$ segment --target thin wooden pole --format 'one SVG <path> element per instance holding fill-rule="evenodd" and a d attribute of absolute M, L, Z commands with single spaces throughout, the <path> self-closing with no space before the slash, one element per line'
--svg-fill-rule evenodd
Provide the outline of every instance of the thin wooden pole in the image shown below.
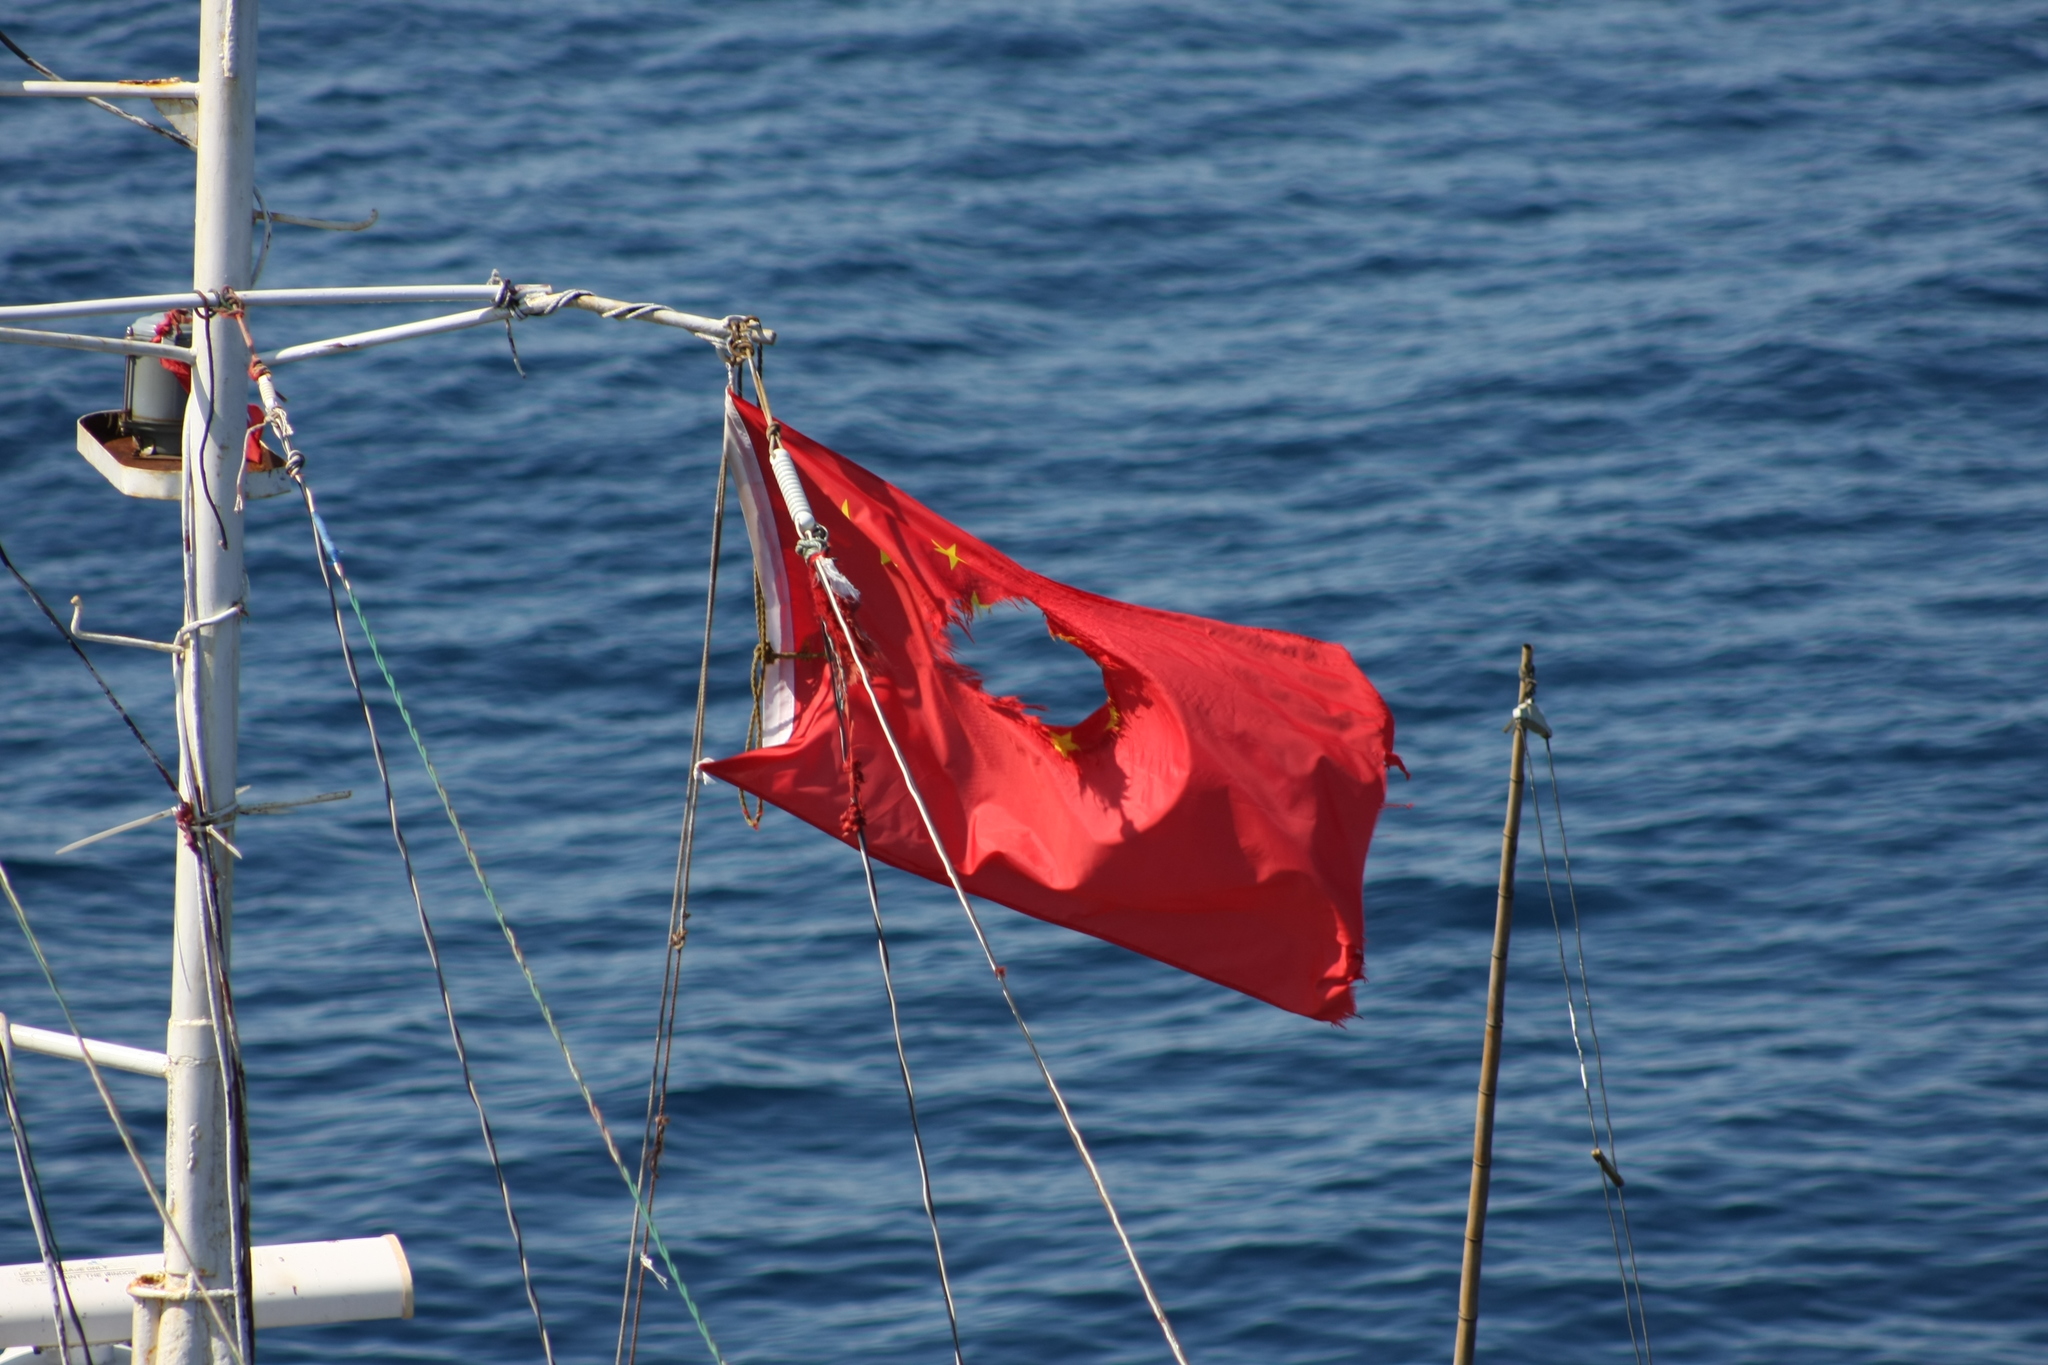
<path fill-rule="evenodd" d="M 1511 725 L 1512 734 L 1509 796 L 1503 836 L 1473 1148 L 1473 1159 L 1461 1278 L 1454 1365 L 1471 1365 L 1474 1360 L 1483 1241 L 1489 1196 L 1496 1096 L 1504 1017 L 1504 1000 L 1514 899 L 1516 859 L 1523 802 L 1527 727 L 1519 705 Z M 1536 687 L 1532 645 L 1522 645 L 1519 704 L 1533 703 Z"/>

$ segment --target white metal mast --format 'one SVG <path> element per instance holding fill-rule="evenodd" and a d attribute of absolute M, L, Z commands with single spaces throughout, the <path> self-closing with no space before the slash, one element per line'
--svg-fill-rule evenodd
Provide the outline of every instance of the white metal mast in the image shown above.
<path fill-rule="evenodd" d="M 184 632 L 178 695 L 181 798 L 195 811 L 227 812 L 236 800 L 240 607 L 245 598 L 244 529 L 238 493 L 246 434 L 247 354 L 237 320 L 201 309 L 194 321 L 191 398 L 186 411 L 183 442 Z M 165 1240 L 166 1290 L 192 1290 L 195 1270 L 231 1326 L 238 1306 L 222 1289 L 233 1284 L 231 1157 L 210 955 L 219 951 L 222 979 L 232 899 L 231 858 L 197 829 L 178 841 L 171 1009 L 167 1033 L 168 1078 L 165 1189 L 170 1221 Z M 257 33 L 257 0 L 201 0 L 193 289 L 209 295 L 250 286 Z M 165 1299 L 154 1344 L 137 1341 L 138 1365 L 219 1365 L 229 1354 L 204 1303 L 191 1296 Z M 214 896 L 221 941 L 209 946 L 208 897 Z M 220 830 L 232 841 L 232 818 Z"/>

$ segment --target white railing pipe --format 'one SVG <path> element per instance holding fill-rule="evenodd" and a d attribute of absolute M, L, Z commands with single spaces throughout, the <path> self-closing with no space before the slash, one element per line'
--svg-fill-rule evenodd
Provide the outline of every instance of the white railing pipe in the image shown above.
<path fill-rule="evenodd" d="M 202 294 L 189 292 L 37 304 L 0 306 L 0 322 L 25 322 L 108 315 L 135 316 L 141 314 L 165 312 L 174 309 L 192 309 L 209 305 L 210 301 Z"/>
<path fill-rule="evenodd" d="M 70 81 L 26 80 L 15 82 L 0 82 L 0 97 L 35 97 L 176 100 L 197 100 L 202 88 L 196 83 L 181 81 Z"/>
<path fill-rule="evenodd" d="M 236 296 L 250 306 L 354 305 L 445 302 L 495 302 L 505 289 L 501 284 L 455 284 L 242 290 Z M 0 306 L 0 323 L 51 320 L 76 317 L 123 315 L 128 316 L 179 309 L 194 309 L 212 306 L 219 301 L 197 292 L 186 292 L 37 304 Z"/>
<path fill-rule="evenodd" d="M 255 1324 L 259 1329 L 412 1317 L 413 1287 L 409 1264 L 397 1236 L 252 1247 Z M 132 1333 L 135 1303 L 177 1291 L 165 1289 L 162 1254 L 65 1261 L 62 1270 L 89 1344 L 128 1341 Z M 46 1266 L 34 1263 L 0 1267 L 0 1343 L 47 1347 L 56 1346 Z"/>
<path fill-rule="evenodd" d="M 60 333 L 0 326 L 0 343 L 23 344 L 95 352 L 176 359 L 190 363 L 194 354 L 193 349 L 160 343 L 78 334 Z"/>
<path fill-rule="evenodd" d="M 495 302 L 505 290 L 501 283 L 480 284 L 328 287 L 243 290 L 236 296 L 250 306 L 299 306 L 341 304 L 371 304 L 449 302 Z"/>
<path fill-rule="evenodd" d="M 267 360 L 272 367 L 303 360 L 358 351 L 418 337 L 467 329 L 504 321 L 512 316 L 510 309 L 486 308 L 282 348 Z"/>
<path fill-rule="evenodd" d="M 164 1053 L 91 1039 L 80 1040 L 70 1033 L 35 1028 L 8 1021 L 7 1028 L 12 1047 L 18 1051 L 82 1062 L 88 1055 L 96 1066 L 164 1079 L 169 1065 Z"/>

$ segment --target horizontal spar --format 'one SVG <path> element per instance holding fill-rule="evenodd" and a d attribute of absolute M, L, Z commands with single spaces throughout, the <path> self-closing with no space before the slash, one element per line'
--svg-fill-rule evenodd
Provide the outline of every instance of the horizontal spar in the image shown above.
<path fill-rule="evenodd" d="M 371 304 L 437 302 L 466 302 L 495 303 L 507 290 L 501 282 L 480 284 L 323 287 L 237 290 L 236 298 L 252 306 L 304 306 L 334 304 Z"/>
<path fill-rule="evenodd" d="M 111 82 L 28 80 L 16 82 L 0 82 L 0 97 L 35 97 L 176 100 L 197 100 L 201 88 L 195 83 L 175 80 L 155 81 L 119 81 Z"/>
<path fill-rule="evenodd" d="M 203 293 L 189 292 L 25 305 L 0 306 L 0 322 L 19 322 L 108 315 L 134 315 L 207 306 L 210 301 Z"/>
<path fill-rule="evenodd" d="M 283 348 L 270 357 L 268 363 L 273 367 L 302 360 L 357 351 L 419 337 L 472 328 L 506 320 L 513 316 L 511 310 L 492 307 L 363 332 Z"/>
<path fill-rule="evenodd" d="M 252 1247 L 255 1327 L 261 1329 L 413 1316 L 413 1287 L 409 1264 L 397 1236 Z M 62 1270 L 89 1344 L 128 1341 L 134 1333 L 135 1290 L 143 1297 L 172 1297 L 181 1291 L 164 1286 L 164 1256 L 160 1253 L 62 1262 Z M 51 1292 L 44 1264 L 0 1266 L 0 1342 L 55 1347 Z"/>
<path fill-rule="evenodd" d="M 78 1061 L 88 1056 L 98 1066 L 164 1079 L 169 1066 L 165 1054 L 128 1046 L 89 1039 L 81 1041 L 73 1034 L 10 1023 L 6 1023 L 11 1046 L 20 1051 Z"/>
<path fill-rule="evenodd" d="M 241 291 L 235 296 L 248 306 L 357 305 L 438 302 L 495 303 L 506 290 L 502 283 L 299 288 Z M 111 315 L 135 315 L 179 309 L 190 310 L 216 306 L 221 300 L 193 290 L 181 293 L 134 296 L 0 307 L 0 323 Z"/>
<path fill-rule="evenodd" d="M 78 334 L 47 332 L 38 330 L 0 326 L 0 343 L 36 345 L 55 348 L 175 359 L 190 363 L 195 353 L 190 349 L 167 344 Z"/>
<path fill-rule="evenodd" d="M 521 300 L 526 306 L 551 312 L 554 297 L 563 299 L 557 307 L 572 307 L 615 320 L 643 321 L 685 330 L 709 340 L 724 341 L 731 332 L 727 321 L 686 313 L 657 304 L 633 303 L 609 298 L 578 290 L 565 295 L 533 297 Z"/>

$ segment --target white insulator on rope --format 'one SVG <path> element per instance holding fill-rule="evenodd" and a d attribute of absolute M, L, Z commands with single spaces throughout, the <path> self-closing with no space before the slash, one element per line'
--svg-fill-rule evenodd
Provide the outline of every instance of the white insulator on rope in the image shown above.
<path fill-rule="evenodd" d="M 818 531 L 819 527 L 793 462 L 778 438 L 770 441 L 770 466 L 794 526 L 800 538 L 810 538 Z"/>
<path fill-rule="evenodd" d="M 793 462 L 778 438 L 771 437 L 770 465 L 785 504 L 799 537 L 797 550 L 807 562 L 812 563 L 827 588 L 840 599 L 854 604 L 860 600 L 859 590 L 829 556 L 825 555 L 826 533 L 815 517 Z"/>

